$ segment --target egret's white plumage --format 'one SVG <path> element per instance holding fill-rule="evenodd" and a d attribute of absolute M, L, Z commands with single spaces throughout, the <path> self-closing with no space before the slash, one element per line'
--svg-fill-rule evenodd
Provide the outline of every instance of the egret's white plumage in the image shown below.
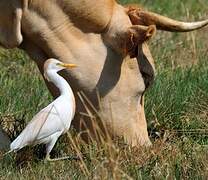
<path fill-rule="evenodd" d="M 69 129 L 70 125 L 75 113 L 75 99 L 72 90 L 66 80 L 57 73 L 59 71 L 66 68 L 76 67 L 72 64 L 65 64 L 55 59 L 50 59 L 45 62 L 44 69 L 44 75 L 47 80 L 52 82 L 60 91 L 60 96 L 34 116 L 33 118 L 19 136 L 11 143 L 10 147 L 10 151 L 17 151 L 24 147 L 28 145 L 42 144 L 46 144 L 46 153 L 47 151 L 46 159 L 51 160 L 49 155 L 56 142 L 60 135 L 64 133 Z"/>

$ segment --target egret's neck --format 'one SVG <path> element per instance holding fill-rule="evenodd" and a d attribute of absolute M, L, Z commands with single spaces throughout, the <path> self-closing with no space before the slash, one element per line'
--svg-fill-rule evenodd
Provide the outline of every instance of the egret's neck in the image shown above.
<path fill-rule="evenodd" d="M 59 90 L 60 91 L 60 95 L 69 96 L 69 97 L 73 96 L 74 98 L 72 90 L 67 81 L 62 77 L 55 71 L 51 70 L 50 70 L 46 72 L 49 79 Z"/>

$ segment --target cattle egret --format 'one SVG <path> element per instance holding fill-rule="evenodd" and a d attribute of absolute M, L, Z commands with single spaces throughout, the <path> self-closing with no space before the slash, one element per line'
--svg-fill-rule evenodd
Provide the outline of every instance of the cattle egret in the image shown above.
<path fill-rule="evenodd" d="M 60 135 L 61 135 L 67 132 L 69 128 L 75 113 L 75 100 L 72 89 L 64 78 L 60 76 L 57 72 L 63 69 L 77 67 L 73 64 L 65 64 L 55 59 L 50 59 L 45 62 L 44 67 L 44 75 L 46 79 L 54 84 L 58 88 L 60 92 L 60 96 L 34 116 L 31 121 L 21 133 L 10 145 L 10 152 L 15 150 L 15 152 L 28 145 L 46 144 L 46 160 L 50 161 L 63 160 L 69 157 L 65 157 L 53 159 L 50 158 L 50 153 Z"/>

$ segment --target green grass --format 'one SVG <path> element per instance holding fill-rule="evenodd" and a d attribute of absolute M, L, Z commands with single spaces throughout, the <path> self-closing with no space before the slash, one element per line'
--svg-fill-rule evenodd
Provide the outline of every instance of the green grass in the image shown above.
<path fill-rule="evenodd" d="M 79 147 L 73 147 L 69 137 L 65 136 L 60 139 L 54 150 L 54 155 L 57 156 L 67 154 L 76 155 L 78 150 L 87 155 L 83 161 L 69 161 L 53 163 L 45 163 L 32 153 L 40 150 L 38 148 L 32 149 L 28 148 L 27 154 L 25 150 L 16 157 L 18 162 L 24 157 L 28 157 L 29 161 L 23 166 L 17 166 L 15 160 L 15 154 L 9 155 L 2 159 L 0 165 L 0 179 L 70 179 L 86 179 L 87 175 L 89 179 L 131 179 L 208 179 L 208 59 L 208 47 L 207 28 L 196 32 L 182 34 L 176 33 L 158 32 L 156 36 L 150 43 L 152 53 L 156 63 L 157 75 L 154 84 L 146 94 L 146 112 L 149 130 L 154 145 L 149 149 L 138 149 L 129 147 L 124 144 L 122 140 L 117 140 L 113 143 L 105 143 L 99 146 L 95 143 L 87 145 L 77 140 L 80 144 L 75 144 Z M 16 121 L 20 123 L 30 120 L 34 114 L 50 102 L 52 98 L 47 89 L 34 63 L 22 52 L 18 50 L 12 50 L 10 51 L 1 49 L 0 52 L 0 120 L 7 121 Z M 139 2 L 144 7 L 178 19 L 185 20 L 201 19 L 206 14 L 208 7 L 208 0 L 177 0 L 173 1 L 165 0 L 143 0 L 139 1 L 131 0 L 127 1 L 123 0 L 122 3 L 130 2 L 131 3 Z M 76 135 L 72 137 L 76 140 Z"/>

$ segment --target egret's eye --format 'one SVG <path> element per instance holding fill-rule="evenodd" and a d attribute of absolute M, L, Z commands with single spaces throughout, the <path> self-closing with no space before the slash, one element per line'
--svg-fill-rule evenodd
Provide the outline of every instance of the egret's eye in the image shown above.
<path fill-rule="evenodd" d="M 56 66 L 62 66 L 62 64 L 60 63 L 56 63 Z"/>

